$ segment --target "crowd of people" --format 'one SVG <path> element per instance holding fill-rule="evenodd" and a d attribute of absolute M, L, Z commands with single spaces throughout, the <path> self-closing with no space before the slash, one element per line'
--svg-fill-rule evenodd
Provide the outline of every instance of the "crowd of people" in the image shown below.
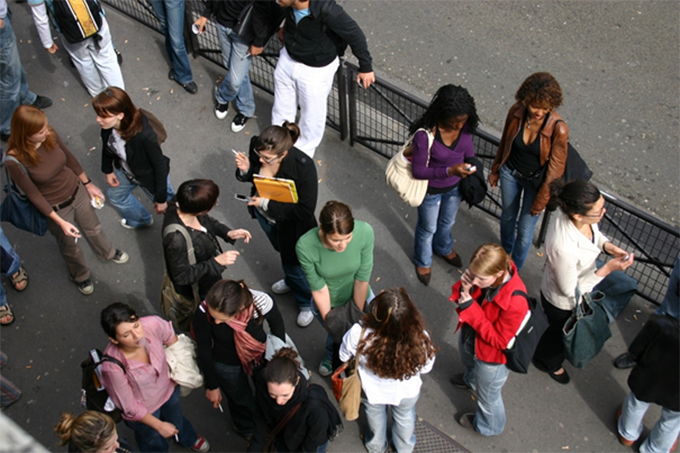
<path fill-rule="evenodd" d="M 108 343 L 105 354 L 113 359 L 101 365 L 101 380 L 127 426 L 134 431 L 136 446 L 119 438 L 113 421 L 101 412 L 65 413 L 54 430 L 71 451 L 168 451 L 167 438 L 195 451 L 209 451 L 210 444 L 182 414 L 179 387 L 169 376 L 164 347 L 178 342 L 178 331 L 192 332 L 208 403 L 216 410 L 225 398 L 237 433 L 247 439 L 250 451 L 323 451 L 340 430 L 341 418 L 322 386 L 311 384 L 273 297 L 241 280 L 222 279 L 222 273 L 240 254 L 219 244 L 251 241 L 249 230 L 230 227 L 208 215 L 218 205 L 219 185 L 208 179 L 187 179 L 174 190 L 170 180 L 170 160 L 161 150 L 168 133 L 157 116 L 136 106 L 124 88 L 120 65 L 102 8 L 94 1 L 84 3 L 95 13 L 77 35 L 59 11 L 68 0 L 28 1 L 44 47 L 52 54 L 58 49 L 50 35 L 47 10 L 64 38 L 63 42 L 90 95 L 102 138 L 101 169 L 108 187 L 105 196 L 51 126 L 44 111 L 52 101 L 30 92 L 18 56 L 6 0 L 0 0 L 3 104 L 0 131 L 7 144 L 7 173 L 47 222 L 47 230 L 55 237 L 72 281 L 84 296 L 96 290 L 78 242 L 83 234 L 99 259 L 123 265 L 130 257 L 108 239 L 96 214 L 107 199 L 120 214 L 123 229 L 151 227 L 154 217 L 132 193 L 138 187 L 154 205 L 155 215 L 164 215 L 162 241 L 165 273 L 181 304 L 160 316 L 138 316 L 134 307 L 116 301 L 99 314 Z M 424 319 L 404 287 L 375 290 L 369 285 L 374 262 L 374 230 L 368 222 L 355 218 L 350 205 L 337 200 L 324 201 L 317 219 L 318 187 L 314 155 L 324 133 L 327 100 L 344 42 L 360 61 L 357 82 L 367 89 L 375 81 L 366 39 L 355 21 L 333 0 L 284 0 L 261 2 L 222 0 L 210 3 L 195 24 L 199 34 L 214 17 L 228 74 L 215 89 L 215 116 L 222 121 L 233 103 L 238 110 L 230 129 L 239 133 L 256 110 L 247 70 L 278 26 L 283 45 L 276 70 L 271 126 L 252 138 L 248 152 L 235 151 L 236 180 L 252 184 L 246 207 L 279 254 L 284 277 L 270 288 L 275 295 L 292 292 L 298 306 L 297 325 L 305 328 L 316 319 L 325 329 L 325 356 L 318 366 L 320 376 L 329 376 L 344 362 L 356 358 L 368 428 L 362 439 L 368 452 L 411 452 L 415 446 L 415 409 L 423 383 L 420 376 L 432 370 L 438 349 Z M 482 243 L 468 260 L 453 249 L 452 230 L 461 201 L 460 182 L 479 170 L 469 162 L 476 155 L 472 137 L 479 124 L 474 98 L 466 88 L 449 84 L 439 88 L 425 112 L 411 125 L 413 177 L 428 181 L 426 197 L 417 210 L 413 255 L 416 280 L 429 285 L 434 254 L 463 271 L 449 298 L 458 314 L 459 354 L 465 372 L 451 377 L 451 384 L 474 393 L 477 409 L 458 418 L 459 425 L 486 437 L 501 434 L 507 420 L 501 391 L 509 373 L 505 352 L 531 313 L 520 272 L 528 254 L 537 220 L 546 209 L 557 211 L 549 224 L 540 299 L 549 323 L 531 362 L 559 384 L 568 384 L 561 330 L 584 293 L 598 292 L 609 323 L 613 322 L 632 298 L 638 284 L 624 272 L 635 261 L 635 255 L 614 245 L 597 228 L 607 209 L 596 185 L 584 180 L 562 181 L 568 150 L 569 129 L 556 110 L 562 103 L 562 88 L 550 73 L 531 74 L 517 90 L 488 179 L 491 188 L 500 185 L 502 204 L 500 244 Z M 619 440 L 629 446 L 641 436 L 643 415 L 650 402 L 664 406 L 662 417 L 643 444 L 640 451 L 670 451 L 680 431 L 678 395 L 678 262 L 660 312 L 633 343 L 629 354 L 616 360 L 616 367 L 632 367 L 631 392 L 616 416 Z M 151 0 L 161 24 L 171 65 L 169 77 L 191 94 L 197 92 L 183 40 L 184 2 L 180 0 Z M 0 228 L 1 269 L 16 291 L 26 290 L 29 274 Z M 294 203 L 267 198 L 257 189 L 256 176 L 293 181 L 298 198 Z M 0 325 L 14 323 L 14 312 L 0 287 Z M 2 407 L 17 400 L 21 391 L 3 376 Z M 253 8 L 250 35 L 239 29 L 243 12 Z M 264 354 L 272 336 L 285 345 L 267 360 Z M 663 379 L 649 370 L 672 364 Z"/>

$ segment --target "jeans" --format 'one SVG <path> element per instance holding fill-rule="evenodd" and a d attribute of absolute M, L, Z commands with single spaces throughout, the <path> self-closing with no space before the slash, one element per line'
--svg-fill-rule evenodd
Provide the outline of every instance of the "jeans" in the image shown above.
<path fill-rule="evenodd" d="M 255 400 L 247 376 L 240 365 L 229 365 L 218 362 L 214 362 L 214 366 L 220 387 L 226 396 L 230 412 L 236 431 L 244 437 L 250 437 L 254 431 L 254 422 Z"/>
<path fill-rule="evenodd" d="M 509 370 L 504 364 L 497 364 L 481 361 L 474 354 L 474 342 L 475 336 L 470 336 L 466 341 L 461 333 L 459 337 L 459 348 L 461 352 L 461 361 L 466 367 L 464 378 L 465 383 L 477 393 L 477 408 L 474 419 L 474 427 L 476 431 L 485 436 L 498 435 L 503 431 L 506 419 L 501 392 L 507 378 Z"/>
<path fill-rule="evenodd" d="M 249 44 L 242 39 L 238 34 L 233 32 L 233 30 L 218 23 L 217 25 L 219 41 L 224 65 L 228 70 L 228 72 L 223 79 L 216 92 L 216 99 L 218 103 L 223 104 L 236 100 L 236 106 L 241 114 L 247 117 L 253 117 L 255 110 L 255 102 L 251 85 L 248 73 L 251 62 L 251 57 L 249 53 Z"/>
<path fill-rule="evenodd" d="M 388 415 L 388 407 L 391 407 L 393 420 L 391 428 L 392 434 L 392 442 L 395 448 L 398 453 L 409 453 L 413 451 L 416 442 L 415 429 L 416 414 L 415 407 L 420 395 L 410 398 L 403 398 L 398 405 L 370 404 L 366 399 L 362 398 L 367 418 L 368 428 L 366 435 L 365 446 L 369 453 L 383 453 L 388 447 L 387 437 Z"/>
<path fill-rule="evenodd" d="M 111 204 L 118 209 L 121 215 L 126 220 L 126 224 L 134 228 L 141 227 L 151 224 L 152 219 L 151 215 L 136 197 L 132 193 L 136 187 L 140 187 L 149 199 L 153 200 L 153 195 L 144 188 L 130 181 L 121 169 L 115 168 L 114 173 L 119 182 L 118 187 L 109 187 L 107 191 L 107 197 Z M 167 200 L 169 200 L 175 195 L 171 185 L 169 175 L 167 176 Z"/>
<path fill-rule="evenodd" d="M 679 254 L 672 270 L 667 291 L 663 301 L 655 313 L 658 314 L 664 314 L 672 317 L 675 319 L 680 319 L 680 254 Z"/>
<path fill-rule="evenodd" d="M 606 295 L 602 300 L 601 304 L 605 310 L 609 324 L 613 323 L 616 317 L 621 313 L 635 293 L 637 286 L 637 281 L 622 271 L 614 271 L 609 274 L 599 283 L 593 289 L 593 291 L 600 291 Z M 604 262 L 597 260 L 595 265 L 599 270 L 604 264 Z"/>
<path fill-rule="evenodd" d="M 285 277 L 284 279 L 287 286 L 291 288 L 293 294 L 296 300 L 300 311 L 310 311 L 312 297 L 310 288 L 300 264 L 292 265 L 282 264 Z M 255 216 L 270 242 L 276 251 L 280 253 L 279 242 L 279 238 L 276 225 L 267 220 L 257 209 L 254 209 Z"/>
<path fill-rule="evenodd" d="M 174 391 L 171 396 L 159 409 L 152 413 L 152 415 L 162 421 L 170 423 L 176 427 L 178 431 L 179 444 L 187 448 L 193 445 L 197 441 L 198 436 L 190 422 L 183 416 L 180 404 L 180 387 L 176 386 Z M 141 422 L 137 422 L 125 421 L 125 424 L 133 430 L 135 434 L 135 440 L 141 452 L 168 452 L 169 448 L 167 440 L 160 435 L 155 429 Z"/>
<path fill-rule="evenodd" d="M 0 273 L 4 276 L 8 277 L 14 275 L 19 271 L 21 264 L 21 260 L 17 253 L 16 253 L 8 239 L 5 235 L 1 226 L 0 229 Z M 7 305 L 6 293 L 3 284 L 0 282 L 0 307 Z"/>
<path fill-rule="evenodd" d="M 170 61 L 175 80 L 183 85 L 193 81 L 193 77 L 184 41 L 183 31 L 184 29 L 184 20 L 185 0 L 149 0 L 162 28 L 162 32 L 165 37 L 165 48 Z"/>
<path fill-rule="evenodd" d="M 540 216 L 532 216 L 530 210 L 538 192 L 529 181 L 519 178 L 516 171 L 508 169 L 507 165 L 503 165 L 500 170 L 500 185 L 502 201 L 502 210 L 500 226 L 501 244 L 505 250 L 512 258 L 518 270 L 522 268 L 530 249 L 536 225 Z"/>
<path fill-rule="evenodd" d="M 461 198 L 458 185 L 454 189 L 442 194 L 427 194 L 423 202 L 418 208 L 418 218 L 415 233 L 414 260 L 417 267 L 430 268 L 432 264 L 433 253 L 444 256 L 449 255 L 453 249 L 453 239 L 451 231 L 461 202 Z"/>
<path fill-rule="evenodd" d="M 652 429 L 646 440 L 640 445 L 639 449 L 640 453 L 669 452 L 680 433 L 680 412 L 673 411 L 664 407 L 662 410 L 661 416 Z M 631 392 L 624 401 L 622 408 L 622 413 L 619 419 L 617 428 L 619 434 L 628 440 L 637 440 L 643 432 L 643 418 L 651 403 L 649 403 L 638 400 L 632 392 Z"/>
<path fill-rule="evenodd" d="M 16 38 L 11 25 L 11 13 L 8 9 L 4 22 L 4 26 L 0 31 L 0 132 L 4 134 L 9 134 L 11 118 L 16 108 L 20 105 L 24 104 L 29 105 L 34 103 L 37 97 L 35 93 L 29 91 L 25 73 L 20 60 Z"/>

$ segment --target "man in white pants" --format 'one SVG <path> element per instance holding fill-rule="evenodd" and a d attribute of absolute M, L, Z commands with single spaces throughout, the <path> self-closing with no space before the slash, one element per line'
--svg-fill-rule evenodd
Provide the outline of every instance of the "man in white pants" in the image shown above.
<path fill-rule="evenodd" d="M 300 108 L 299 124 L 301 135 L 295 146 L 311 157 L 322 140 L 326 122 L 327 100 L 333 85 L 334 76 L 339 64 L 339 58 L 344 50 L 339 42 L 348 44 L 359 61 L 359 74 L 356 81 L 366 89 L 375 81 L 372 63 L 365 36 L 355 21 L 333 0 L 277 0 L 277 4 L 283 8 L 282 15 L 286 20 L 281 35 L 284 43 L 274 75 L 275 86 L 274 103 L 272 111 L 272 124 L 280 125 L 285 121 L 295 122 L 298 104 Z M 266 8 L 274 8 L 271 3 L 257 2 L 254 18 L 254 28 L 255 38 L 250 50 L 251 56 L 260 54 L 266 41 L 267 21 L 278 20 L 267 12 Z"/>

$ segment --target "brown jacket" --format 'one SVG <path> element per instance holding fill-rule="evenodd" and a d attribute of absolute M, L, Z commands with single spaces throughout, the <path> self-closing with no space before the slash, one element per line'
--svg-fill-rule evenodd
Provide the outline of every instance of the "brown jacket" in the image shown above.
<path fill-rule="evenodd" d="M 550 183 L 563 175 L 567 157 L 569 130 L 566 124 L 555 111 L 551 111 L 540 133 L 540 162 L 542 166 L 548 164 L 546 177 L 532 205 L 532 210 L 539 212 L 544 210 L 550 198 Z M 507 116 L 498 150 L 491 168 L 491 173 L 498 175 L 501 166 L 506 163 L 509 158 L 513 142 L 520 128 L 526 113 L 526 108 L 519 102 L 511 107 Z M 556 121 L 561 120 L 556 128 Z M 550 155 L 550 163 L 548 161 Z"/>

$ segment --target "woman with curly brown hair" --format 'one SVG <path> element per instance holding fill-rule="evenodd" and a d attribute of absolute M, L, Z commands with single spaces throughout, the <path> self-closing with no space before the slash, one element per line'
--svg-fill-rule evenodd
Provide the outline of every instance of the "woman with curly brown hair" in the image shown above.
<path fill-rule="evenodd" d="M 365 396 L 362 401 L 365 407 L 368 424 L 368 432 L 365 437 L 365 446 L 370 453 L 387 451 L 388 405 L 392 411 L 392 443 L 398 453 L 411 452 L 415 445 L 415 405 L 418 400 L 422 381 L 419 375 L 430 372 L 434 362 L 437 349 L 426 330 L 423 318 L 403 287 L 388 289 L 379 294 L 372 303 L 372 312 L 366 315 L 345 334 L 340 351 L 340 359 L 346 361 L 359 354 L 358 370 Z"/>
<path fill-rule="evenodd" d="M 539 72 L 531 75 L 522 83 L 515 96 L 516 102 L 509 110 L 496 156 L 489 177 L 490 186 L 495 188 L 500 179 L 502 203 L 501 226 L 501 243 L 506 252 L 511 256 L 518 270 L 522 268 L 530 248 L 536 224 L 550 197 L 550 183 L 563 175 L 567 156 L 569 129 L 555 109 L 561 105 L 563 100 L 561 87 L 555 78 L 547 72 Z"/>

